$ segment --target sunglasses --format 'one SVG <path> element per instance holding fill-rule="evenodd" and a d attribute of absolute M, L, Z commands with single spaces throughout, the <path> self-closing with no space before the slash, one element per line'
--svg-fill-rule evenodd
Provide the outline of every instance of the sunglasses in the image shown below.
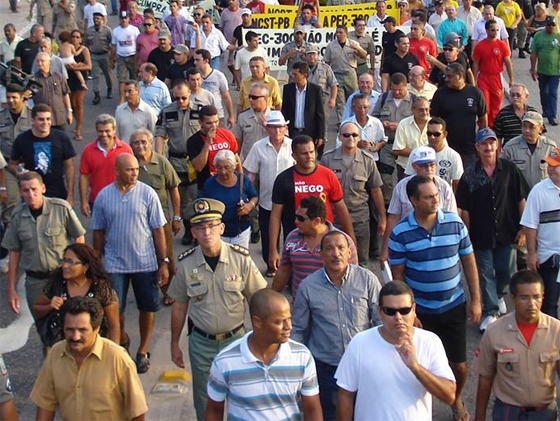
<path fill-rule="evenodd" d="M 443 48 L 444 53 L 445 52 L 449 52 L 453 51 L 453 48 Z"/>
<path fill-rule="evenodd" d="M 148 23 L 144 23 L 145 28 L 146 27 L 150 27 L 154 25 L 149 23 Z"/>
<path fill-rule="evenodd" d="M 341 134 L 344 138 L 348 138 L 351 137 L 355 138 L 359 137 L 359 134 L 357 133 L 341 133 Z"/>
<path fill-rule="evenodd" d="M 181 97 L 175 97 L 177 101 L 178 100 L 185 101 L 189 99 L 189 97 L 183 96 Z"/>
<path fill-rule="evenodd" d="M 427 134 L 428 137 L 432 136 L 434 137 L 438 137 L 442 135 L 444 133 L 438 132 L 432 132 L 428 131 Z"/>
<path fill-rule="evenodd" d="M 201 16 L 203 15 L 199 13 L 195 13 L 194 16 Z"/>
<path fill-rule="evenodd" d="M 396 309 L 394 308 L 386 307 L 382 307 L 382 310 L 385 315 L 390 316 L 395 316 L 397 312 L 402 315 L 408 315 L 412 310 L 412 306 L 410 307 L 405 307 Z"/>
<path fill-rule="evenodd" d="M 251 100 L 256 100 L 260 98 L 262 98 L 265 96 L 250 95 L 247 97 Z"/>
<path fill-rule="evenodd" d="M 304 222 L 305 220 L 309 219 L 308 217 L 297 214 L 295 214 L 296 219 L 300 222 Z"/>

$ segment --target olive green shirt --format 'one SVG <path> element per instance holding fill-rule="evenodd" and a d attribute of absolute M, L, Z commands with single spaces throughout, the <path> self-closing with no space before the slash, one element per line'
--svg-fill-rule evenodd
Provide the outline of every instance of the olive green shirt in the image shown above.
<path fill-rule="evenodd" d="M 86 232 L 70 205 L 63 199 L 44 197 L 42 214 L 35 219 L 26 203 L 19 204 L 13 211 L 11 223 L 6 231 L 1 246 L 11 251 L 21 253 L 20 267 L 24 270 L 40 272 L 48 272 L 60 267 L 60 262 L 63 256 L 64 249 L 76 239 Z"/>
<path fill-rule="evenodd" d="M 179 177 L 170 162 L 162 155 L 153 151 L 149 165 L 140 165 L 138 180 L 152 187 L 156 192 L 161 203 L 165 216 L 168 221 L 170 220 L 169 200 L 168 189 L 178 187 L 181 182 Z"/>
<path fill-rule="evenodd" d="M 200 246 L 191 249 L 179 256 L 179 261 L 177 265 L 177 272 L 167 294 L 180 303 L 189 303 L 189 316 L 195 326 L 209 334 L 215 335 L 229 332 L 244 323 L 245 300 L 249 301 L 252 295 L 257 291 L 267 287 L 267 283 L 251 258 L 248 250 L 240 246 L 222 242 L 220 257 L 214 272 L 206 262 Z"/>
<path fill-rule="evenodd" d="M 9 159 L 12 154 L 12 148 L 16 137 L 23 132 L 31 129 L 31 107 L 25 103 L 17 123 L 14 123 L 9 108 L 4 108 L 0 110 L 0 150 L 3 155 Z"/>

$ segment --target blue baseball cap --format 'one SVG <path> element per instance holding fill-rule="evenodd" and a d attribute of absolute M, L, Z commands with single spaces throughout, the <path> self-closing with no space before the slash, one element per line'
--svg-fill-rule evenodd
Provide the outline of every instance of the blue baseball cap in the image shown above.
<path fill-rule="evenodd" d="M 497 136 L 495 132 L 492 129 L 488 128 L 483 128 L 478 131 L 476 137 L 476 143 L 484 142 L 486 140 L 490 138 L 496 139 L 497 141 Z"/>

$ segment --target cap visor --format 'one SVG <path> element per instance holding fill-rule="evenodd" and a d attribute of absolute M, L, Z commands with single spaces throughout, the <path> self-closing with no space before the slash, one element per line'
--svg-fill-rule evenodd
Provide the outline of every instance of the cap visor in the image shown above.
<path fill-rule="evenodd" d="M 419 160 L 414 162 L 415 164 L 422 165 L 424 164 L 438 162 L 435 160 L 429 159 L 425 159 L 423 160 Z"/>
<path fill-rule="evenodd" d="M 213 220 L 220 220 L 222 219 L 222 215 L 218 213 L 205 213 L 207 214 L 199 215 L 195 216 L 190 219 L 190 223 L 193 224 L 200 223 Z"/>
<path fill-rule="evenodd" d="M 558 161 L 552 158 L 548 157 L 547 157 L 543 159 L 542 158 L 541 163 L 545 163 L 545 162 L 554 167 L 559 166 L 560 166 L 560 161 Z"/>

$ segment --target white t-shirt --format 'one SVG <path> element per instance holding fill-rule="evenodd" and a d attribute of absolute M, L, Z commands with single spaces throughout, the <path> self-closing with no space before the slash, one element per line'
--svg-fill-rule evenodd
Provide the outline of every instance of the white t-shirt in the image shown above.
<path fill-rule="evenodd" d="M 241 71 L 241 80 L 243 80 L 252 75 L 251 74 L 249 66 L 249 62 L 252 57 L 258 56 L 263 58 L 265 62 L 265 67 L 269 67 L 268 58 L 266 51 L 262 47 L 258 46 L 256 50 L 251 52 L 245 48 L 238 50 L 235 57 L 234 68 Z"/>
<path fill-rule="evenodd" d="M 548 177 L 534 186 L 529 193 L 520 224 L 529 228 L 537 230 L 537 251 L 539 265 L 548 260 L 553 254 L 560 254 L 560 222 L 558 217 L 560 214 L 560 202 L 559 198 L 560 188 L 555 185 Z"/>
<path fill-rule="evenodd" d="M 351 392 L 357 392 L 354 416 L 354 420 L 367 420 L 400 421 L 405 420 L 432 421 L 432 397 L 404 363 L 393 345 L 384 340 L 379 333 L 379 327 L 375 327 L 359 333 L 351 340 L 341 360 L 335 375 L 337 385 Z M 419 364 L 436 376 L 456 381 L 449 365 L 441 340 L 432 332 L 414 328 L 413 339 L 417 360 Z"/>
<path fill-rule="evenodd" d="M 221 71 L 213 69 L 209 75 L 205 78 L 203 78 L 202 84 L 202 88 L 205 89 L 214 95 L 216 106 L 218 110 L 219 116 L 221 118 L 225 117 L 225 113 L 222 98 L 222 92 L 229 91 L 228 84 L 227 80 L 225 76 Z"/>
<path fill-rule="evenodd" d="M 446 145 L 440 152 L 436 152 L 437 166 L 437 170 L 436 175 L 448 182 L 451 186 L 453 181 L 459 181 L 464 171 L 463 163 L 459 154 L 447 145 L 447 141 L 445 139 Z M 411 160 L 409 158 L 405 171 L 405 175 L 415 175 L 416 173 L 412 166 Z"/>
<path fill-rule="evenodd" d="M 111 43 L 116 46 L 116 55 L 123 57 L 127 57 L 132 56 L 136 54 L 136 42 L 139 32 L 138 28 L 134 26 L 129 24 L 125 29 L 119 25 L 113 30 Z"/>
<path fill-rule="evenodd" d="M 84 8 L 84 17 L 87 21 L 88 28 L 94 26 L 93 18 L 93 14 L 96 13 L 100 13 L 104 16 L 108 16 L 107 15 L 106 7 L 102 4 L 98 2 L 94 5 L 92 5 L 88 3 Z"/>

